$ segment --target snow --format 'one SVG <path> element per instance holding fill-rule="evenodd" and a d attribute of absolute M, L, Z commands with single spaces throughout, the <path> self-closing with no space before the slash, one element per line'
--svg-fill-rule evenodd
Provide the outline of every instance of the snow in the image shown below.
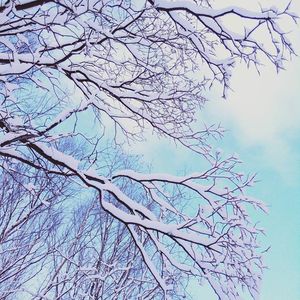
<path fill-rule="evenodd" d="M 68 155 L 52 147 L 49 147 L 45 145 L 46 144 L 39 142 L 34 143 L 48 156 L 52 158 L 57 161 L 58 161 L 64 165 L 68 166 L 70 169 L 74 170 L 78 170 L 78 167 L 80 162 L 76 159 L 70 155 Z"/>
<path fill-rule="evenodd" d="M 23 186 L 28 190 L 28 191 L 33 192 L 35 191 L 36 187 L 33 183 L 29 182 L 31 183 L 29 183 Z"/>
<path fill-rule="evenodd" d="M 100 203 L 102 203 L 103 207 L 111 212 L 110 213 L 123 222 L 127 224 L 135 224 L 147 229 L 151 229 L 180 239 L 184 241 L 189 241 L 200 245 L 207 246 L 216 242 L 215 238 L 211 236 L 209 237 L 203 236 L 199 234 L 191 232 L 184 232 L 180 230 L 180 225 L 172 224 L 167 224 L 163 223 L 163 222 L 145 219 L 142 219 L 135 215 L 129 214 L 123 211 L 118 208 L 113 204 L 104 200 Z M 217 244 L 212 247 L 217 249 Z"/>
<path fill-rule="evenodd" d="M 171 205 L 167 202 L 165 201 L 154 192 L 153 189 L 150 188 L 149 191 L 153 200 L 159 204 L 162 209 L 171 211 L 172 212 L 176 214 L 179 212 Z"/>
<path fill-rule="evenodd" d="M 3 147 L 3 144 L 7 144 L 14 140 L 15 140 L 23 135 L 25 133 L 21 133 L 17 134 L 12 132 L 10 132 L 5 134 L 1 136 L 0 137 L 0 146 Z"/>
<path fill-rule="evenodd" d="M 172 1 L 164 0 L 155 0 L 155 6 L 158 8 L 162 8 L 168 10 L 186 10 L 193 14 L 201 16 L 205 16 L 211 18 L 217 18 L 225 14 L 232 13 L 240 15 L 249 18 L 262 18 L 269 17 L 269 12 L 263 13 L 255 12 L 236 6 L 229 6 L 222 9 L 218 9 L 208 8 L 198 5 L 196 3 L 189 1 L 184 1 L 176 0 Z M 274 12 L 272 12 L 270 16 L 273 16 Z"/>
<path fill-rule="evenodd" d="M 78 268 L 78 271 L 85 272 L 96 272 L 98 271 L 97 268 L 94 267 L 82 266 Z"/>
<path fill-rule="evenodd" d="M 42 199 L 41 198 L 41 203 L 47 207 L 49 207 L 51 203 L 49 201 Z"/>
<path fill-rule="evenodd" d="M 221 34 L 223 30 L 222 29 L 222 28 L 217 22 L 215 19 L 205 16 L 201 17 L 201 20 L 205 25 L 206 26 L 213 31 L 218 34 Z"/>
<path fill-rule="evenodd" d="M 100 274 L 95 274 L 91 275 L 88 275 L 88 278 L 91 279 L 97 279 L 103 281 L 106 279 L 106 276 L 104 276 Z"/>
<path fill-rule="evenodd" d="M 71 117 L 74 113 L 80 112 L 86 110 L 90 104 L 90 102 L 86 101 L 82 101 L 78 108 L 68 108 L 68 107 L 58 114 L 56 117 L 48 127 L 49 128 L 57 124 L 59 124 Z"/>
<path fill-rule="evenodd" d="M 145 262 L 150 271 L 158 282 L 161 288 L 165 291 L 169 290 L 171 287 L 167 285 L 167 284 L 165 281 L 160 275 L 152 260 L 148 255 L 143 245 L 139 240 L 139 238 L 134 229 L 135 228 L 129 227 L 130 230 L 132 235 L 134 238 L 136 244 L 139 248 L 141 252 Z"/>
<path fill-rule="evenodd" d="M 157 9 L 147 9 L 144 14 L 160 14 L 153 21 L 154 25 L 166 22 L 166 31 L 153 30 L 141 35 L 129 36 L 127 30 L 133 30 L 130 22 L 139 15 L 128 7 L 128 15 L 117 25 L 119 15 L 109 29 L 104 28 L 107 21 L 101 23 L 92 4 L 97 4 L 99 9 L 107 4 L 111 9 L 110 1 L 89 3 L 94 11 L 88 13 L 89 5 L 73 6 L 68 13 L 57 14 L 51 5 L 46 15 L 32 10 L 27 11 L 27 18 L 16 20 L 21 28 L 30 19 L 36 23 L 35 31 L 47 44 L 47 49 L 42 46 L 31 53 L 18 53 L 17 46 L 4 37 L 7 53 L 0 53 L 0 58 L 10 62 L 0 65 L 0 76 L 5 82 L 7 74 L 20 74 L 33 67 L 40 68 L 46 76 L 52 76 L 57 79 L 57 74 L 64 76 L 71 71 L 73 83 L 90 100 L 79 103 L 68 103 L 56 118 L 52 118 L 48 130 L 64 122 L 77 112 L 82 111 L 92 104 L 94 109 L 109 116 L 128 133 L 132 123 L 140 130 L 145 129 L 147 122 L 159 131 L 181 142 L 192 141 L 186 147 L 191 148 L 192 142 L 200 143 L 199 136 L 186 128 L 194 118 L 194 106 L 198 104 L 198 91 L 190 90 L 200 83 L 191 76 L 187 87 L 179 82 L 179 78 L 186 81 L 185 75 L 176 69 L 181 64 L 189 69 L 180 59 L 184 58 L 193 62 L 193 56 L 203 60 L 203 67 L 211 70 L 211 77 L 227 82 L 231 74 L 234 60 L 233 56 L 246 47 L 253 49 L 251 40 L 240 41 L 245 36 L 228 29 L 221 19 L 226 15 L 234 15 L 238 19 L 276 18 L 277 10 L 256 13 L 234 6 L 218 9 L 203 6 L 197 1 L 156 0 L 155 5 Z M 146 174 L 128 170 L 118 170 L 110 178 L 102 175 L 103 169 L 93 166 L 83 171 L 84 162 L 56 148 L 54 138 L 58 136 L 31 136 L 30 140 L 33 144 L 19 143 L 18 148 L 12 143 L 29 133 L 18 128 L 23 126 L 21 118 L 8 119 L 15 133 L 11 132 L 0 136 L 1 154 L 12 156 L 22 161 L 40 164 L 40 160 L 35 161 L 29 157 L 27 149 L 23 157 L 21 153 L 26 147 L 42 156 L 43 161 L 53 162 L 55 171 L 82 180 L 83 186 L 95 188 L 101 195 L 101 204 L 106 211 L 128 227 L 150 271 L 165 291 L 170 288 L 152 255 L 151 250 L 162 252 L 176 269 L 206 277 L 222 299 L 230 298 L 234 293 L 236 283 L 214 278 L 222 273 L 234 277 L 247 268 L 250 255 L 248 248 L 257 246 L 251 236 L 259 230 L 250 224 L 244 208 L 247 204 L 264 209 L 262 203 L 241 193 L 242 179 L 235 181 L 241 175 L 231 172 L 231 165 L 216 167 L 220 172 L 210 170 L 179 176 L 163 173 Z M 179 186 L 189 194 L 201 200 L 191 218 L 172 204 L 173 194 L 169 195 L 164 189 L 166 184 L 170 187 Z M 105 280 L 96 268 L 86 265 L 78 269 L 85 278 Z M 149 85 L 158 77 L 166 78 L 171 75 L 168 84 L 173 87 L 157 86 L 157 91 L 150 91 Z M 19 42 L 30 43 L 20 30 L 4 24 L 3 30 L 17 35 Z M 172 253 L 175 243 L 190 259 L 190 265 L 182 262 Z M 228 47 L 232 52 L 221 57 L 210 43 Z M 153 40 L 160 39 L 156 46 L 164 54 L 160 57 L 151 57 Z M 57 62 L 79 46 L 86 47 L 62 63 Z M 137 194 L 132 195 L 118 183 L 124 181 L 130 190 L 138 186 Z M 119 81 L 112 82 L 111 73 L 104 74 L 106 67 L 116 73 Z M 280 68 L 283 51 L 279 51 L 277 56 L 272 58 Z M 7 82 L 6 87 L 9 93 L 19 87 Z M 276 36 L 283 32 L 275 23 L 272 29 Z M 172 43 L 164 43 L 163 38 L 174 38 L 174 49 Z M 40 203 L 49 207 L 51 200 L 42 199 Z M 234 187 L 223 188 L 223 182 L 234 180 L 229 185 Z M 176 71 L 165 76 L 171 64 Z M 182 204 L 192 205 L 187 198 L 180 199 Z M 134 79 L 141 71 L 145 72 L 138 82 Z M 149 252 L 145 238 L 153 242 Z M 290 42 L 286 39 L 277 38 L 276 43 Z M 24 187 L 34 192 L 34 185 L 28 184 Z M 49 50 L 68 43 L 63 49 Z M 51 71 L 48 65 L 54 63 L 58 64 Z M 110 42 L 101 44 L 105 35 Z M 102 63 L 103 53 L 107 55 L 107 61 Z M 3 17 L 3 22 L 12 22 L 8 17 Z M 32 30 L 33 26 L 29 24 L 24 30 Z M 174 50 L 174 58 L 166 57 Z M 182 57 L 179 51 L 186 51 L 186 56 Z M 37 87 L 41 90 L 42 86 L 36 79 Z M 19 14 L 14 10 L 13 21 Z M 65 81 L 57 81 L 58 85 L 63 86 Z M 168 14 L 158 10 L 169 10 Z M 204 27 L 210 29 L 206 35 Z M 229 38 L 223 44 L 223 38 Z M 35 132 L 33 126 L 29 132 Z M 204 275 L 203 267 L 208 273 Z M 131 180 L 121 180 L 125 177 Z"/>
<path fill-rule="evenodd" d="M 151 220 L 155 220 L 157 219 L 154 213 L 153 213 L 148 209 L 144 206 L 136 202 L 127 196 L 115 185 L 110 182 L 106 182 L 102 187 L 104 190 L 108 191 L 114 195 L 119 201 L 119 202 L 124 203 L 132 209 L 137 212 L 139 212 Z M 125 214 L 124 216 L 120 210 L 120 212 L 125 218 Z M 141 220 L 138 217 L 137 220 Z M 126 218 L 127 218 L 127 214 L 126 213 Z M 128 216 L 132 216 L 130 215 L 128 215 Z"/>

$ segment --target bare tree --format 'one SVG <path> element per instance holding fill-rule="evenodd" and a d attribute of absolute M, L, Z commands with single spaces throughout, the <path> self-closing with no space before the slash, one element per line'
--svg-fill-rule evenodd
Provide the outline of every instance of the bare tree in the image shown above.
<path fill-rule="evenodd" d="M 0 295 L 3 300 L 28 298 L 35 299 L 133 299 L 158 297 L 162 297 L 160 287 L 146 267 L 137 247 L 132 242 L 125 225 L 116 220 L 99 206 L 98 194 L 80 193 L 79 186 L 72 185 L 65 177 L 63 181 L 52 178 L 40 171 L 19 163 L 12 164 L 7 158 L 3 162 L 4 169 L 2 175 L 1 223 L 1 252 Z M 120 150 L 110 148 L 110 154 L 106 154 L 107 165 L 116 168 L 121 166 L 129 168 L 138 165 L 138 158 L 125 156 Z M 182 286 L 187 283 L 176 269 L 173 275 L 183 280 L 177 283 L 177 294 L 173 293 L 173 299 L 177 299 L 181 294 Z M 138 192 L 124 182 L 121 187 L 132 197 Z M 178 198 L 174 195 L 172 203 Z M 111 159 L 120 163 L 112 163 Z M 82 196 L 86 200 L 81 203 Z"/>
<path fill-rule="evenodd" d="M 1 183 L 0 218 L 0 245 L 1 249 L 0 262 L 0 295 L 1 299 L 14 299 L 16 292 L 20 290 L 26 282 L 40 275 L 43 264 L 48 255 L 54 251 L 54 247 L 49 247 L 47 241 L 50 235 L 57 231 L 60 221 L 59 212 L 56 207 L 66 198 L 72 197 L 72 189 L 65 179 L 59 180 L 41 172 L 19 163 L 13 163 L 6 159 L 0 161 L 2 166 L 0 181 Z"/>
<path fill-rule="evenodd" d="M 128 259 L 138 254 L 143 260 L 139 263 L 146 266 L 145 279 L 150 275 L 157 281 L 153 288 L 160 290 L 155 294 L 141 291 L 138 298 L 145 299 L 174 297 L 172 290 L 176 283 L 176 273 L 186 279 L 195 277 L 208 282 L 220 299 L 238 299 L 242 288 L 246 288 L 255 298 L 263 267 L 256 237 L 262 231 L 250 222 L 247 212 L 247 206 L 264 208 L 260 202 L 245 195 L 244 190 L 254 182 L 253 177 L 242 175 L 234 170 L 239 161 L 234 155 L 225 159 L 211 149 L 209 137 L 222 136 L 222 127 L 208 125 L 199 131 L 194 129 L 195 113 L 205 104 L 205 89 L 220 84 L 226 97 L 230 76 L 235 64 L 240 61 L 258 68 L 262 62 L 268 60 L 280 70 L 284 60 L 294 52 L 286 35 L 279 25 L 284 18 L 297 19 L 288 6 L 282 11 L 275 8 L 252 11 L 236 6 L 217 9 L 208 1 L 170 1 L 166 0 L 130 1 L 105 0 L 99 1 L 50 1 L 0 1 L 0 60 L 1 120 L 0 155 L 7 159 L 21 162 L 52 178 L 62 178 L 95 190 L 102 210 L 115 219 L 99 220 L 99 232 L 103 223 L 115 240 L 113 227 L 120 226 L 117 232 L 126 232 L 126 242 L 134 243 Z M 142 174 L 137 170 L 114 167 L 114 172 L 108 173 L 99 145 L 102 138 L 111 137 L 115 143 L 142 139 L 147 128 L 198 153 L 210 164 L 206 170 L 184 176 L 174 176 L 167 174 Z M 72 242 L 72 257 L 65 252 L 53 259 L 54 280 L 58 275 L 58 266 L 65 261 L 65 268 L 72 269 L 73 286 L 63 282 L 50 297 L 56 299 L 76 288 L 76 283 L 81 277 L 78 261 L 88 249 L 87 230 L 84 225 L 86 216 L 83 212 L 79 219 Z M 172 189 L 182 202 L 192 201 L 199 208 L 192 212 L 181 205 L 174 206 Z M 91 291 L 93 299 L 100 299 L 105 285 L 95 283 L 86 287 Z M 53 287 L 53 281 L 48 281 L 48 285 L 42 288 L 42 299 Z M 230 18 L 239 19 L 240 28 L 230 26 Z M 111 249 L 110 256 L 116 253 L 115 260 L 121 260 L 118 249 Z M 114 269 L 120 279 L 129 275 Z M 69 261 L 75 254 L 77 262 Z M 108 272 L 104 281 L 110 282 Z M 265 41 L 259 38 L 264 33 Z M 106 296 L 113 299 L 113 293 Z M 94 209 L 93 205 L 84 209 Z"/>

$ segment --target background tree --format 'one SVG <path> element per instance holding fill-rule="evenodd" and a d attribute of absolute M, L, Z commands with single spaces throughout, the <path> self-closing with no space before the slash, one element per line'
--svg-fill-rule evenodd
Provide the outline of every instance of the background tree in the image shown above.
<path fill-rule="evenodd" d="M 48 243 L 49 237 L 57 232 L 61 220 L 59 212 L 57 208 L 64 200 L 72 196 L 72 190 L 70 186 L 64 178 L 59 179 L 47 174 L 16 162 L 12 162 L 6 159 L 1 159 L 1 172 L 0 233 L 0 244 L 1 248 L 0 263 L 0 295 L 1 299 L 15 299 L 16 292 L 22 289 L 24 285 L 33 278 L 38 278 L 42 272 L 43 266 L 48 256 L 55 251 L 54 247 Z"/>
<path fill-rule="evenodd" d="M 261 232 L 250 220 L 247 213 L 248 206 L 264 208 L 260 202 L 245 195 L 244 190 L 253 183 L 253 177 L 243 176 L 234 169 L 240 161 L 235 157 L 222 158 L 220 153 L 211 150 L 209 136 L 220 137 L 224 131 L 221 127 L 208 125 L 199 131 L 194 128 L 196 112 L 205 104 L 205 89 L 221 84 L 224 97 L 228 89 L 230 76 L 236 62 L 241 61 L 258 68 L 262 61 L 268 60 L 281 70 L 284 59 L 295 52 L 280 25 L 280 21 L 286 18 L 297 19 L 287 6 L 283 11 L 274 8 L 252 11 L 234 6 L 217 9 L 208 1 L 65 1 L 45 1 L 2 1 L 0 7 L 0 43 L 1 121 L 0 154 L 11 162 L 18 161 L 40 172 L 49 180 L 62 180 L 94 189 L 103 214 L 110 214 L 108 223 L 105 218 L 85 221 L 94 205 L 84 204 L 69 240 L 71 255 L 62 244 L 62 254 L 53 258 L 52 277 L 47 277 L 47 284 L 41 287 L 39 297 L 45 297 L 48 292 L 53 299 L 78 292 L 77 281 L 82 277 L 79 264 L 69 260 L 72 256 L 78 260 L 88 250 L 88 229 L 92 224 L 96 235 L 104 224 L 108 227 L 107 231 L 117 242 L 119 234 L 125 234 L 130 252 L 127 262 L 137 255 L 141 261 L 137 264 L 146 266 L 145 276 L 157 280 L 152 291 L 141 290 L 139 294 L 131 294 L 126 287 L 127 297 L 152 298 L 174 298 L 177 273 L 185 280 L 195 277 L 208 282 L 220 299 L 239 299 L 240 288 L 246 288 L 255 298 L 263 267 L 256 237 Z M 115 143 L 143 139 L 148 128 L 200 154 L 208 165 L 206 170 L 183 176 L 141 173 L 137 170 L 127 169 L 113 161 L 113 172 L 107 172 L 108 165 L 103 160 L 104 153 L 99 146 L 102 138 L 111 137 Z M 85 292 L 90 291 L 92 299 L 98 299 L 106 285 L 101 280 L 97 283 L 87 283 Z M 53 280 L 58 277 L 60 264 L 64 264 L 63 270 L 71 270 L 72 276 L 55 287 Z M 174 206 L 174 195 L 180 195 L 182 203 L 192 201 L 196 210 L 187 209 L 182 205 Z M 241 27 L 230 28 L 230 18 L 237 18 Z M 120 290 L 118 295 L 107 294 L 107 298 L 123 297 Z M 113 269 L 120 279 L 128 275 Z M 109 254 L 120 253 L 118 249 L 110 249 Z M 115 259 L 120 263 L 120 255 L 116 254 Z M 114 231 L 116 225 L 118 229 L 116 237 Z"/>
<path fill-rule="evenodd" d="M 3 300 L 27 298 L 38 299 L 131 299 L 158 297 L 161 293 L 159 286 L 146 267 L 137 247 L 133 244 L 126 227 L 100 208 L 97 194 L 80 192 L 80 188 L 67 180 L 62 181 L 20 163 L 12 163 L 5 158 L 2 164 L 5 168 L 2 173 L 1 226 L 1 252 L 0 295 Z M 110 153 L 102 157 L 112 169 L 118 167 L 129 168 L 138 165 L 138 158 L 125 156 L 120 150 L 110 148 Z M 188 282 L 181 277 L 179 272 L 175 272 L 176 279 L 183 279 L 177 283 L 178 289 L 172 296 L 174 300 L 182 295 L 182 286 Z M 135 196 L 136 191 L 123 182 L 122 187 L 129 195 Z M 175 199 L 179 198 L 174 196 L 173 202 L 175 206 Z M 110 174 L 113 170 L 107 170 Z M 83 197 L 85 203 L 81 203 Z"/>

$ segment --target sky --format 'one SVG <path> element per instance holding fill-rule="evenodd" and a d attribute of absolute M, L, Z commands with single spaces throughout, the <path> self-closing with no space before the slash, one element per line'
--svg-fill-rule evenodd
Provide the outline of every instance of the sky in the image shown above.
<path fill-rule="evenodd" d="M 223 140 L 219 142 L 218 147 L 223 149 L 224 154 L 238 153 L 240 158 L 244 162 L 243 167 L 244 172 L 258 173 L 256 178 L 260 180 L 252 190 L 251 195 L 264 201 L 269 207 L 269 215 L 259 214 L 252 217 L 261 221 L 261 227 L 265 228 L 264 246 L 272 246 L 264 259 L 269 268 L 264 275 L 259 300 L 300 300 L 300 294 L 300 148 L 300 57 L 294 57 L 292 61 L 285 64 L 286 70 L 277 74 L 273 66 L 267 65 L 261 69 L 260 75 L 253 69 L 248 69 L 242 65 L 237 65 L 233 73 L 231 84 L 232 91 L 225 100 L 213 92 L 201 116 L 209 123 L 221 123 L 227 130 Z M 132 154 L 143 154 L 145 163 L 150 162 L 154 172 L 167 172 L 175 174 L 192 171 L 203 170 L 201 158 L 187 150 L 176 148 L 171 141 L 148 136 L 145 143 L 130 144 L 129 150 Z M 208 287 L 199 288 L 196 284 L 192 283 L 189 287 L 189 291 L 195 300 L 216 300 L 217 298 Z M 290 37 L 300 56 L 300 27 Z M 229 2 L 236 3 L 250 9 L 255 1 L 243 0 L 225 0 Z M 279 4 L 283 6 L 286 0 L 264 0 L 265 4 Z M 293 10 L 300 13 L 300 0 L 294 0 Z"/>
<path fill-rule="evenodd" d="M 300 294 L 300 189 L 300 58 L 296 57 L 292 62 L 287 64 L 287 70 L 278 74 L 270 68 L 262 71 L 260 76 L 253 70 L 238 69 L 233 78 L 232 83 L 233 92 L 226 101 L 219 99 L 210 102 L 206 108 L 210 120 L 220 120 L 222 124 L 229 131 L 225 134 L 222 147 L 227 154 L 234 150 L 244 162 L 244 168 L 251 172 L 257 172 L 257 177 L 260 181 L 254 188 L 252 192 L 255 197 L 263 200 L 269 207 L 269 215 L 258 216 L 266 232 L 265 243 L 271 246 L 270 251 L 266 256 L 266 260 L 269 270 L 265 272 L 260 299 L 265 300 L 300 300 Z M 211 300 L 215 298 L 202 298 Z M 199 299 L 195 293 L 195 299 Z"/>
<path fill-rule="evenodd" d="M 227 130 L 223 139 L 218 146 L 223 149 L 225 154 L 237 153 L 244 162 L 243 168 L 245 172 L 257 173 L 257 177 L 260 181 L 250 192 L 253 196 L 264 201 L 269 207 L 269 215 L 259 214 L 252 217 L 260 221 L 266 232 L 264 244 L 271 247 L 265 258 L 269 269 L 265 272 L 261 289 L 260 300 L 300 300 L 300 157 L 300 57 L 294 57 L 292 61 L 285 64 L 286 70 L 277 74 L 275 69 L 268 65 L 261 69 L 260 75 L 253 69 L 249 69 L 239 64 L 234 71 L 231 83 L 232 90 L 226 100 L 212 93 L 210 101 L 205 107 L 203 118 L 209 123 L 221 123 Z M 201 158 L 187 150 L 176 148 L 172 142 L 149 137 L 146 143 L 139 143 L 130 148 L 137 154 L 143 154 L 145 162 L 152 162 L 152 171 L 167 172 L 176 174 L 201 169 Z M 206 287 L 200 288 L 192 283 L 188 289 L 194 300 L 214 300 L 218 298 Z M 300 27 L 290 36 L 300 56 Z M 248 8 L 256 1 L 242 0 L 229 1 L 225 2 L 235 2 Z M 293 10 L 300 13 L 300 0 L 294 0 Z M 265 0 L 264 3 L 283 3 L 287 0 Z"/>
<path fill-rule="evenodd" d="M 252 195 L 264 201 L 269 207 L 269 215 L 260 214 L 254 217 L 260 220 L 267 234 L 263 242 L 271 247 L 264 260 L 269 268 L 264 275 L 261 290 L 260 300 L 300 300 L 300 149 L 300 57 L 295 57 L 285 64 L 286 70 L 277 74 L 274 67 L 267 65 L 261 69 L 260 75 L 253 69 L 248 69 L 244 66 L 236 66 L 231 83 L 232 90 L 225 101 L 219 97 L 212 97 L 211 101 L 205 107 L 204 119 L 221 124 L 228 130 L 219 145 L 223 150 L 225 154 L 238 153 L 244 164 L 244 171 L 255 173 L 260 181 L 251 191 Z M 152 162 L 152 168 L 156 171 L 176 173 L 195 169 L 200 160 L 194 155 L 187 151 L 177 148 L 169 141 L 152 138 L 151 143 L 135 145 L 135 152 L 144 155 L 144 160 Z M 201 289 L 192 284 L 189 289 L 194 299 L 212 300 L 217 299 L 207 288 Z M 289 36 L 300 56 L 300 29 L 299 27 Z M 300 1 L 294 1 L 293 10 L 300 13 Z M 264 1 L 271 4 L 277 1 Z M 282 6 L 285 1 L 279 1 Z"/>

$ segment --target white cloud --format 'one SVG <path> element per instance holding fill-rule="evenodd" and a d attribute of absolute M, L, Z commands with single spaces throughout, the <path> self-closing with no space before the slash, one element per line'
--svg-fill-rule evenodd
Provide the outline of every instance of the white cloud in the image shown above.
<path fill-rule="evenodd" d="M 286 70 L 277 74 L 275 68 L 269 65 L 261 68 L 261 73 L 260 77 L 254 68 L 247 69 L 244 65 L 238 65 L 233 74 L 231 86 L 234 91 L 230 93 L 227 100 L 215 100 L 207 105 L 205 115 L 208 114 L 208 120 L 221 121 L 226 129 L 231 130 L 240 143 L 247 147 L 259 147 L 263 150 L 262 154 L 267 161 L 283 175 L 296 171 L 296 164 L 293 162 L 300 157 L 294 149 L 300 146 L 298 141 L 300 137 L 300 57 L 294 57 L 292 61 L 285 64 Z M 294 26 L 295 31 L 288 36 L 293 43 L 295 49 L 300 55 L 300 29 Z M 300 11 L 300 1 L 292 1 L 291 10 L 295 12 Z M 261 2 L 262 6 L 266 7 L 274 4 L 274 0 L 265 0 Z M 283 1 L 279 4 L 281 9 L 287 5 L 288 1 Z M 232 0 L 230 4 L 242 5 L 243 3 Z M 250 8 L 248 1 L 244 6 L 251 9 L 253 5 L 259 3 L 252 3 Z M 292 23 L 288 24 L 280 24 L 287 28 L 291 28 Z"/>
<path fill-rule="evenodd" d="M 275 70 L 270 66 L 263 68 L 260 77 L 254 69 L 247 70 L 244 66 L 238 66 L 233 75 L 231 88 L 235 91 L 230 93 L 228 99 L 213 101 L 207 106 L 209 118 L 215 120 L 219 120 L 223 123 L 224 127 L 228 129 L 233 133 L 240 143 L 247 147 L 259 147 L 263 150 L 262 154 L 267 161 L 284 177 L 288 174 L 297 173 L 295 161 L 300 158 L 294 148 L 299 146 L 300 128 L 300 57 L 295 57 L 292 62 L 286 63 L 286 70 L 277 74 Z"/>
<path fill-rule="evenodd" d="M 277 75 L 275 67 L 268 65 L 261 68 L 261 75 L 259 75 L 254 68 L 247 69 L 244 65 L 238 65 L 233 73 L 231 88 L 235 91 L 230 93 L 227 100 L 219 99 L 210 101 L 204 109 L 204 113 L 207 118 L 208 123 L 221 121 L 225 128 L 230 130 L 238 140 L 242 144 L 246 147 L 259 147 L 262 151 L 263 159 L 284 177 L 288 173 L 294 172 L 297 167 L 294 162 L 297 158 L 297 154 L 295 150 L 297 137 L 300 141 L 300 58 L 295 56 L 291 62 L 286 62 L 286 71 L 282 71 Z M 149 134 L 146 145 L 143 143 L 135 146 L 138 152 L 143 153 L 150 156 L 154 153 L 158 153 L 160 148 L 157 145 L 163 143 Z M 300 54 L 300 30 L 298 30 L 289 36 L 299 54 Z M 292 8 L 293 11 L 300 11 L 300 1 L 294 1 Z M 249 1 L 243 1 L 245 7 L 250 9 L 258 6 L 253 3 L 249 6 Z M 266 7 L 271 4 L 274 4 L 274 0 L 266 0 L 261 4 Z M 244 5 L 239 1 L 232 1 L 228 4 Z M 280 8 L 284 7 L 286 1 L 281 1 Z M 165 143 L 163 147 L 168 148 Z M 291 25 L 284 24 L 287 27 Z M 226 143 L 226 135 L 224 140 Z"/>
<path fill-rule="evenodd" d="M 292 130 L 299 129 L 300 123 L 300 76 L 300 59 L 295 59 L 293 65 L 289 63 L 288 70 L 278 74 L 269 68 L 262 70 L 262 75 L 258 76 L 255 70 L 251 69 L 246 71 L 244 67 L 238 67 L 232 81 L 232 87 L 234 90 L 225 101 L 219 101 L 212 107 L 220 116 L 223 119 L 237 125 L 240 130 L 242 139 L 247 143 L 264 143 L 267 141 L 280 138 L 280 136 L 285 135 Z"/>

